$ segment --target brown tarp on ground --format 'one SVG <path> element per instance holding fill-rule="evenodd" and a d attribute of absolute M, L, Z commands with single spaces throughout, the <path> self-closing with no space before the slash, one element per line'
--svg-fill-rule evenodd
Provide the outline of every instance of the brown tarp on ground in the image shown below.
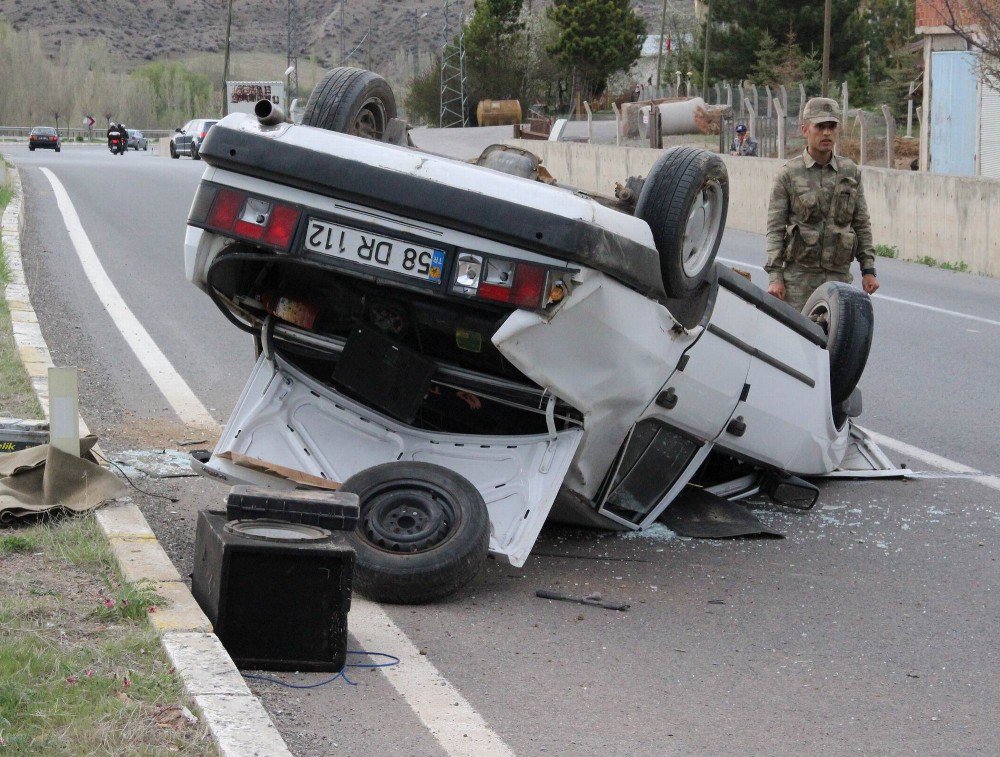
<path fill-rule="evenodd" d="M 32 447 L 16 452 L 0 455 L 0 521 L 43 513 L 57 508 L 79 513 L 94 509 L 107 501 L 123 496 L 127 491 L 125 484 L 111 472 L 97 464 L 91 451 L 98 439 L 93 435 L 81 438 L 81 457 L 75 457 L 47 444 Z"/>

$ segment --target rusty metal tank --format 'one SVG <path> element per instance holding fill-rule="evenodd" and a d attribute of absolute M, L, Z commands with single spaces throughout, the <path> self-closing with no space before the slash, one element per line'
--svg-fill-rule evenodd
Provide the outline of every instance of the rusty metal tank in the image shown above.
<path fill-rule="evenodd" d="M 478 126 L 512 125 L 521 123 L 522 114 L 521 103 L 517 100 L 481 100 L 478 104 L 476 112 Z"/>

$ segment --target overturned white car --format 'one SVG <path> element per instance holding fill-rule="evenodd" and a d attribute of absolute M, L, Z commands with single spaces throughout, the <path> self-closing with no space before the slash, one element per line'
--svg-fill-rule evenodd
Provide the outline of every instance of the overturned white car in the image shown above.
<path fill-rule="evenodd" d="M 329 129 L 382 137 L 395 110 L 388 87 L 371 72 L 338 68 L 311 96 L 304 125 L 288 124 L 263 101 L 257 117 L 234 113 L 216 124 L 200 149 L 207 168 L 191 208 L 185 244 L 187 277 L 209 294 L 235 325 L 255 335 L 260 359 L 211 457 L 197 465 L 201 472 L 227 482 L 292 488 L 304 480 L 338 482 L 361 497 L 361 519 L 350 539 L 358 551 L 357 587 L 378 600 L 419 603 L 449 594 L 474 577 L 488 551 L 522 566 L 547 517 L 595 527 L 638 529 L 650 526 L 687 486 L 731 499 L 780 486 L 809 489 L 793 475 L 826 475 L 842 465 L 850 446 L 852 464 L 876 468 L 879 455 L 849 420 L 861 410 L 856 388 L 871 344 L 872 312 L 867 295 L 840 283 L 818 289 L 802 315 L 714 261 L 727 217 L 728 185 L 723 161 L 704 151 L 681 147 L 664 153 L 640 187 L 633 183 L 634 208 L 539 180 L 537 160 L 522 151 L 497 146 L 474 165 Z"/>

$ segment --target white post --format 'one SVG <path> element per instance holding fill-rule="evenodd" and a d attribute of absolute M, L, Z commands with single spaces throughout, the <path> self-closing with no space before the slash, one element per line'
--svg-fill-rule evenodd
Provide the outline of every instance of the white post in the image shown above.
<path fill-rule="evenodd" d="M 679 97 L 679 95 L 681 84 L 681 73 L 679 70 L 675 72 L 675 97 Z"/>
<path fill-rule="evenodd" d="M 909 84 L 907 103 L 907 130 L 906 135 L 908 139 L 912 136 L 912 131 L 913 113 L 914 109 L 912 96 L 916 88 L 916 81 L 914 81 Z"/>
<path fill-rule="evenodd" d="M 767 114 L 768 118 L 773 117 L 773 109 L 772 100 L 773 98 L 771 89 L 769 85 L 765 85 L 765 89 L 767 104 Z"/>
<path fill-rule="evenodd" d="M 881 106 L 886 125 L 886 146 L 887 168 L 894 168 L 895 120 L 888 105 L 884 104 Z"/>
<path fill-rule="evenodd" d="M 786 136 L 785 121 L 785 109 L 778 98 L 774 98 L 773 103 L 777 118 L 777 156 L 780 160 L 785 158 L 785 140 Z"/>
<path fill-rule="evenodd" d="M 787 90 L 784 84 L 779 86 L 779 92 L 781 100 L 783 110 L 787 118 L 788 108 L 788 99 Z"/>
<path fill-rule="evenodd" d="M 70 455 L 80 457 L 77 367 L 64 368 L 50 367 L 48 371 L 50 445 Z"/>
<path fill-rule="evenodd" d="M 732 86 L 728 82 L 724 85 L 726 93 L 726 105 L 731 108 L 733 104 L 733 99 Z"/>
<path fill-rule="evenodd" d="M 751 84 L 753 97 L 753 109 L 755 117 L 760 110 L 759 105 L 758 93 L 758 89 L 755 84 Z"/>
<path fill-rule="evenodd" d="M 866 142 L 867 138 L 867 127 L 863 112 L 859 112 L 857 119 L 860 124 L 860 150 L 859 165 L 865 165 L 867 154 Z"/>
<path fill-rule="evenodd" d="M 747 101 L 742 83 L 738 87 L 738 91 L 740 102 L 740 117 L 741 119 L 745 117 Z"/>
<path fill-rule="evenodd" d="M 583 103 L 587 116 L 588 138 L 588 143 L 592 143 L 592 112 L 588 101 L 584 99 Z"/>
<path fill-rule="evenodd" d="M 721 106 L 722 100 L 720 83 L 716 83 L 714 86 L 716 97 L 716 104 Z"/>
<path fill-rule="evenodd" d="M 801 122 L 803 109 L 805 105 L 806 101 L 806 93 L 804 85 L 801 81 L 798 84 L 800 94 L 799 109 L 798 117 Z"/>
<path fill-rule="evenodd" d="M 612 101 L 612 105 L 615 116 L 616 126 L 616 145 L 620 146 L 621 142 L 622 127 L 621 120 L 621 113 L 618 104 Z"/>
<path fill-rule="evenodd" d="M 849 102 L 848 85 L 846 81 L 844 81 L 841 88 L 842 92 L 842 117 L 841 122 L 845 124 L 848 116 Z"/>
<path fill-rule="evenodd" d="M 751 137 L 756 138 L 757 129 L 756 128 L 756 110 L 752 104 L 747 100 L 746 106 L 749 113 L 748 122 L 748 132 Z"/>

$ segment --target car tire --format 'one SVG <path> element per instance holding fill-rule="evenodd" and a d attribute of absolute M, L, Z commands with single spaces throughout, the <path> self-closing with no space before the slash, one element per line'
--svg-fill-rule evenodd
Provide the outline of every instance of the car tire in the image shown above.
<path fill-rule="evenodd" d="M 55 150 L 56 154 L 57 153 L 61 152 L 61 147 L 56 147 Z"/>
<path fill-rule="evenodd" d="M 650 226 L 659 256 L 664 289 L 671 298 L 684 299 L 692 296 L 709 279 L 723 234 L 727 215 L 729 194 L 728 175 L 723 161 L 715 154 L 694 147 L 678 147 L 666 151 L 656 162 L 648 174 L 640 191 L 634 214 Z"/>
<path fill-rule="evenodd" d="M 872 343 L 874 323 L 873 310 L 869 295 L 845 283 L 839 282 L 827 282 L 816 289 L 806 302 L 802 312 L 821 326 L 827 333 L 827 350 L 829 354 L 831 395 L 832 404 L 836 406 L 848 398 L 856 387 L 864 370 Z"/>
<path fill-rule="evenodd" d="M 172 141 L 169 146 L 170 157 L 173 159 L 179 159 L 179 156 L 176 150 L 176 147 Z"/>
<path fill-rule="evenodd" d="M 200 160 L 200 157 L 197 146 L 196 147 L 193 143 L 190 150 L 190 153 L 192 160 L 196 161 Z"/>
<path fill-rule="evenodd" d="M 34 147 L 29 146 L 29 150 L 30 152 L 34 152 L 36 148 Z"/>
<path fill-rule="evenodd" d="M 358 494 L 360 502 L 360 515 L 357 528 L 346 537 L 357 553 L 355 587 L 363 594 L 376 601 L 400 604 L 423 604 L 451 595 L 470 582 L 478 573 L 487 558 L 489 543 L 489 516 L 483 497 L 466 478 L 442 466 L 419 462 L 393 462 L 369 468 L 351 477 L 341 486 L 340 491 Z"/>
<path fill-rule="evenodd" d="M 315 87 L 308 98 L 302 124 L 381 141 L 388 122 L 397 116 L 396 101 L 390 86 L 384 78 L 368 70 L 346 67 L 338 67 L 327 72 Z"/>

